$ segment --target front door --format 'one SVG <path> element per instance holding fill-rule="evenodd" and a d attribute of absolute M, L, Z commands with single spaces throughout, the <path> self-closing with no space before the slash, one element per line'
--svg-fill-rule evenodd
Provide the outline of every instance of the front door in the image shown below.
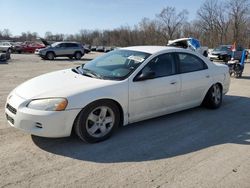
<path fill-rule="evenodd" d="M 176 74 L 176 64 L 173 53 L 167 53 L 158 56 L 152 59 L 137 75 L 129 81 L 129 122 L 131 123 L 137 121 L 154 117 L 165 114 L 172 111 L 178 104 L 179 93 L 181 84 L 180 81 L 180 75 Z M 153 77 L 147 79 L 138 81 L 137 79 L 140 75 L 147 74 L 147 72 L 155 73 Z"/>

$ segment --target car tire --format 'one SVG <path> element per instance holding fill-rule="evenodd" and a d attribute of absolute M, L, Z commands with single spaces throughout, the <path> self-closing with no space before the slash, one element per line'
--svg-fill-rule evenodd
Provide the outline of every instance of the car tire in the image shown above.
<path fill-rule="evenodd" d="M 231 57 L 229 56 L 225 56 L 223 60 L 223 61 L 227 63 L 227 62 L 231 60 Z"/>
<path fill-rule="evenodd" d="M 114 131 L 118 126 L 120 122 L 121 117 L 118 106 L 113 102 L 111 101 L 103 100 L 99 100 L 88 105 L 80 112 L 75 121 L 74 130 L 77 136 L 82 140 L 89 143 L 94 143 L 99 142 L 105 140 L 111 136 Z"/>
<path fill-rule="evenodd" d="M 82 56 L 82 53 L 80 52 L 75 52 L 74 56 L 76 60 L 80 60 Z"/>
<path fill-rule="evenodd" d="M 220 107 L 222 102 L 222 89 L 220 85 L 219 84 L 216 84 L 212 85 L 210 89 L 208 91 L 204 99 L 203 104 L 206 107 L 212 109 L 216 109 Z"/>
<path fill-rule="evenodd" d="M 48 52 L 46 55 L 46 59 L 50 60 L 54 60 L 55 56 L 53 52 Z"/>
<path fill-rule="evenodd" d="M 204 51 L 203 56 L 208 57 L 208 52 L 206 51 Z"/>

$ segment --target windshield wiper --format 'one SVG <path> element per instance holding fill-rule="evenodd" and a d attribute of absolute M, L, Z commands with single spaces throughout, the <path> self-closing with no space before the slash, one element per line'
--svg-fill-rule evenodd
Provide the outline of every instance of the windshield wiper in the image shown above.
<path fill-rule="evenodd" d="M 83 75 L 89 76 L 95 78 L 103 79 L 103 77 L 95 72 L 93 71 L 82 67 L 82 70 L 84 71 L 81 71 Z"/>

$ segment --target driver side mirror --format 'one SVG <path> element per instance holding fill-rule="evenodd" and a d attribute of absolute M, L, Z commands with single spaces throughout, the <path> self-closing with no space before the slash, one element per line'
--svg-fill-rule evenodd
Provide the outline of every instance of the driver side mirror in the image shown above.
<path fill-rule="evenodd" d="M 150 79 L 153 79 L 155 76 L 155 72 L 153 71 L 144 71 L 146 72 L 142 72 L 137 75 L 134 79 L 134 81 L 142 81 Z"/>

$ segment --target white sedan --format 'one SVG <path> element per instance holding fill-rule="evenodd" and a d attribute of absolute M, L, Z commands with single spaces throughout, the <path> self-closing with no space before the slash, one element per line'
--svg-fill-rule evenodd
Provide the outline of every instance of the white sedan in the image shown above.
<path fill-rule="evenodd" d="M 83 65 L 72 69 L 68 69 L 45 74 L 32 79 L 22 84 L 13 90 L 9 95 L 7 99 L 5 111 L 7 120 L 11 126 L 21 129 L 31 134 L 46 137 L 63 137 L 70 136 L 73 130 L 83 140 L 91 143 L 101 141 L 108 138 L 119 125 L 123 125 L 155 117 L 198 106 L 202 104 L 209 108 L 215 109 L 221 106 L 222 100 L 222 96 L 229 90 L 230 80 L 228 67 L 220 64 L 216 64 L 199 54 L 185 49 L 171 47 L 157 46 L 138 46 L 124 48 L 110 52 Z"/>

